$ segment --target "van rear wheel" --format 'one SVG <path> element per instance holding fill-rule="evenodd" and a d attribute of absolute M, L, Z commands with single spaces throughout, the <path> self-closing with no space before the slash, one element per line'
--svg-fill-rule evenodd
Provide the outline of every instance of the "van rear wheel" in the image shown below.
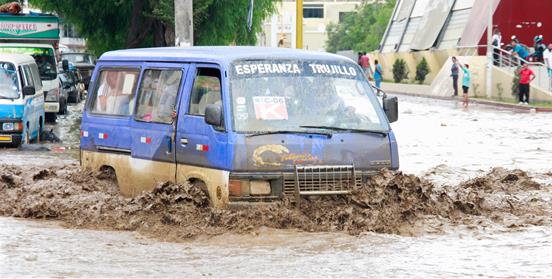
<path fill-rule="evenodd" d="M 56 122 L 57 116 L 55 113 L 46 113 L 45 116 L 47 122 Z"/>

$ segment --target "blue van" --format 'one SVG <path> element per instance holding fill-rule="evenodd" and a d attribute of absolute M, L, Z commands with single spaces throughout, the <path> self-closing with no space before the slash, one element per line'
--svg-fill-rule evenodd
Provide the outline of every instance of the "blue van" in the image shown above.
<path fill-rule="evenodd" d="M 33 58 L 29 55 L 0 53 L 0 146 L 18 146 L 22 143 L 28 143 L 33 140 L 39 141 L 42 130 L 44 126 L 45 113 L 44 108 L 44 95 L 42 89 L 42 83 L 40 77 L 39 70 Z"/>
<path fill-rule="evenodd" d="M 374 174 L 382 168 L 398 169 L 399 163 L 396 139 L 389 123 L 397 120 L 397 98 L 384 98 L 383 108 L 359 66 L 350 59 L 332 54 L 284 49 L 275 49 L 252 47 L 194 47 L 190 48 L 159 48 L 113 51 L 101 56 L 94 71 L 81 125 L 81 163 L 84 169 L 114 171 L 121 193 L 127 196 L 133 196 L 153 188 L 160 182 L 190 183 L 205 190 L 210 198 L 213 206 L 220 207 L 230 204 L 273 201 L 288 196 L 293 199 L 305 195 L 347 194 L 362 183 L 362 179 Z"/>

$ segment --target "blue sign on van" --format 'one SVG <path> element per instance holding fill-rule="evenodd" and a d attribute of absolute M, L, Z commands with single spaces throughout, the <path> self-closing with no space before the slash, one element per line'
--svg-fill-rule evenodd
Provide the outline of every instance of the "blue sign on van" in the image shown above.
<path fill-rule="evenodd" d="M 346 58 L 329 54 L 279 49 L 248 47 L 193 47 L 114 51 L 104 54 L 97 63 L 90 87 L 91 96 L 87 101 L 81 127 L 81 155 L 83 167 L 89 169 L 109 168 L 115 172 L 122 193 L 131 196 L 152 188 L 161 181 L 172 181 L 178 183 L 191 183 L 207 191 L 214 206 L 222 206 L 233 202 L 278 200 L 285 196 L 333 194 L 348 194 L 361 183 L 362 179 L 384 168 L 397 169 L 399 165 L 397 145 L 388 120 L 396 118 L 396 106 L 383 109 L 373 90 L 358 65 Z"/>

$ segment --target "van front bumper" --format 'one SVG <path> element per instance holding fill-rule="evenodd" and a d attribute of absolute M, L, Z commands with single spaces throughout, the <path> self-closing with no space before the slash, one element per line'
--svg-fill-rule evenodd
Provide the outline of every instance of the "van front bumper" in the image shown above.
<path fill-rule="evenodd" d="M 354 190 L 362 186 L 365 181 L 370 177 L 378 173 L 376 170 L 357 170 L 352 166 L 304 166 L 302 167 L 297 167 L 295 171 L 289 172 L 267 173 L 241 172 L 235 172 L 230 174 L 229 190 L 231 202 L 264 202 L 272 200 L 278 200 L 286 197 L 297 198 L 298 196 L 319 195 L 340 195 L 349 194 Z M 254 196 L 251 181 L 267 181 L 270 185 L 270 194 Z"/>
<path fill-rule="evenodd" d="M 45 102 L 44 108 L 46 113 L 58 113 L 60 109 L 60 105 L 59 102 L 55 101 L 57 102 Z"/>
<path fill-rule="evenodd" d="M 6 145 L 17 146 L 21 144 L 23 139 L 22 135 L 18 133 L 19 134 L 12 134 L 0 133 L 0 145 Z"/>

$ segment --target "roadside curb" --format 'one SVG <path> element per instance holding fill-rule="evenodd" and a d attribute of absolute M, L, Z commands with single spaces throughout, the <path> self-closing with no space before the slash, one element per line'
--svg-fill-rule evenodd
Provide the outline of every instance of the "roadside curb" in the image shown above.
<path fill-rule="evenodd" d="M 514 104 L 500 102 L 496 101 L 479 99 L 472 97 L 468 100 L 473 103 L 491 106 L 502 108 L 514 109 L 519 111 L 530 112 L 534 110 L 536 112 L 548 113 L 552 113 L 552 108 L 539 107 Z M 460 101 L 463 99 L 460 97 L 456 97 L 434 96 L 414 93 L 396 92 L 389 92 L 389 94 L 410 96 L 417 97 L 432 99 L 447 100 L 451 101 L 456 100 Z"/>

